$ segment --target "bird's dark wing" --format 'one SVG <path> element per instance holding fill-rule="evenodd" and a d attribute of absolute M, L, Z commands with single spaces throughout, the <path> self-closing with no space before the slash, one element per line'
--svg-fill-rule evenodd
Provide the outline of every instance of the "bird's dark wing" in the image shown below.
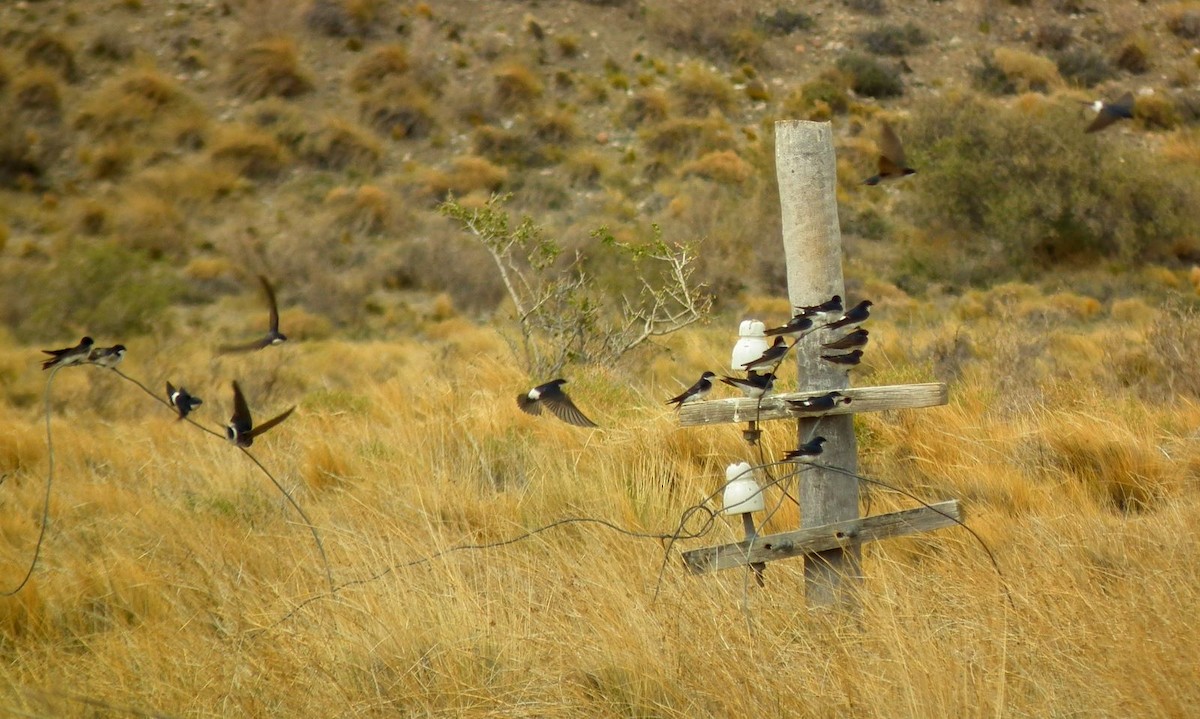
<path fill-rule="evenodd" d="M 275 293 L 270 283 L 264 275 L 257 275 L 262 285 L 269 303 L 269 328 L 272 333 L 277 333 L 279 326 L 279 317 Z"/>
<path fill-rule="evenodd" d="M 254 341 L 242 344 L 234 345 L 223 345 L 217 348 L 218 354 L 226 354 L 239 353 L 260 350 L 272 344 L 269 335 L 264 337 Z"/>
<path fill-rule="evenodd" d="M 230 421 L 234 426 L 240 430 L 244 428 L 248 430 L 253 427 L 252 418 L 248 405 L 240 388 L 237 382 L 233 381 L 232 385 L 234 394 L 234 413 Z"/>
<path fill-rule="evenodd" d="M 517 395 L 517 402 L 520 409 L 525 412 L 532 415 L 541 415 L 541 406 L 538 401 L 530 399 L 527 393 L 522 393 Z"/>
<path fill-rule="evenodd" d="M 598 426 L 584 415 L 579 410 L 565 393 L 558 392 L 543 396 L 542 400 L 547 406 L 558 418 L 567 423 L 582 427 L 594 427 Z"/>
<path fill-rule="evenodd" d="M 254 428 L 249 434 L 250 437 L 256 437 L 264 433 L 285 420 L 294 412 L 295 405 L 281 414 Z"/>
<path fill-rule="evenodd" d="M 168 381 L 166 383 L 166 390 L 168 397 L 168 399 L 173 401 L 172 398 L 176 391 L 173 385 Z"/>
<path fill-rule="evenodd" d="M 1116 122 L 1120 117 L 1108 111 L 1106 107 L 1100 111 L 1089 125 L 1085 128 L 1085 133 L 1092 133 L 1103 129 Z"/>
<path fill-rule="evenodd" d="M 1131 91 L 1127 91 L 1115 102 L 1111 104 L 1111 107 L 1120 112 L 1123 112 L 1131 116 L 1134 108 L 1134 98 Z"/>
<path fill-rule="evenodd" d="M 891 126 L 886 122 L 881 122 L 880 139 L 879 145 L 881 153 L 880 168 L 880 174 L 885 176 L 884 167 L 884 160 L 888 161 L 898 168 L 906 167 L 906 160 L 903 147 Z"/>

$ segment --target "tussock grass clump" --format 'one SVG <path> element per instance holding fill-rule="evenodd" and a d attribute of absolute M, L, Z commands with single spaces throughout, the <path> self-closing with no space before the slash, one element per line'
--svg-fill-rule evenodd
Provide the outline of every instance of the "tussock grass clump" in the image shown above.
<path fill-rule="evenodd" d="M 410 65 L 407 49 L 403 45 L 389 44 L 375 48 L 354 67 L 349 78 L 350 87 L 357 92 L 366 92 L 376 88 L 388 80 L 406 75 Z"/>
<path fill-rule="evenodd" d="M 376 185 L 364 185 L 357 188 L 336 187 L 325 197 L 325 204 L 335 211 L 335 226 L 352 234 L 375 235 L 389 230 L 394 223 L 395 209 L 391 195 Z"/>
<path fill-rule="evenodd" d="M 288 151 L 270 134 L 248 125 L 234 124 L 219 127 L 212 141 L 209 153 L 214 162 L 229 168 L 246 178 L 259 180 L 276 178 L 292 160 Z"/>
<path fill-rule="evenodd" d="M 859 34 L 859 40 L 868 52 L 879 55 L 902 56 L 926 44 L 929 39 L 927 34 L 918 26 L 911 22 L 901 25 L 885 24 Z"/>
<path fill-rule="evenodd" d="M 736 147 L 736 139 L 732 128 L 724 118 L 717 116 L 711 116 L 705 119 L 689 118 L 673 118 L 642 129 L 639 133 L 642 142 L 650 153 L 681 159 L 705 152 L 732 149 Z"/>
<path fill-rule="evenodd" d="M 651 30 L 671 46 L 687 49 L 699 56 L 727 62 L 760 64 L 765 58 L 763 37 L 758 31 L 752 6 L 733 0 L 717 0 L 700 4 L 682 0 L 664 0 L 647 8 L 647 19 Z"/>
<path fill-rule="evenodd" d="M 1071 26 L 1057 23 L 1040 24 L 1034 35 L 1034 46 L 1040 49 L 1059 51 L 1066 49 L 1074 40 L 1074 32 Z"/>
<path fill-rule="evenodd" d="M 1192 40 L 1200 38 L 1200 6 L 1193 2 L 1170 5 L 1165 10 L 1165 25 L 1172 33 L 1181 38 Z"/>
<path fill-rule="evenodd" d="M 366 130 L 351 122 L 335 118 L 329 118 L 315 131 L 306 137 L 300 148 L 300 156 L 306 161 L 322 169 L 349 170 L 362 174 L 373 174 L 378 171 L 383 149 L 379 141 Z"/>
<path fill-rule="evenodd" d="M 857 94 L 878 98 L 887 98 L 900 96 L 904 93 L 903 83 L 898 69 L 886 66 L 868 56 L 857 54 L 849 54 L 837 60 L 837 68 L 848 77 L 849 85 Z"/>
<path fill-rule="evenodd" d="M 425 173 L 423 180 L 425 192 L 437 198 L 443 198 L 450 194 L 463 195 L 482 190 L 494 193 L 501 188 L 508 179 L 509 174 L 507 170 L 482 157 L 474 156 L 465 156 L 453 159 L 449 170 L 431 170 Z"/>
<path fill-rule="evenodd" d="M 1156 93 L 1147 95 L 1139 95 L 1136 99 L 1134 109 L 1134 117 L 1150 129 L 1168 130 L 1176 127 L 1180 120 L 1175 104 L 1171 97 L 1163 93 Z"/>
<path fill-rule="evenodd" d="M 414 82 L 407 80 L 394 80 L 380 87 L 360 102 L 359 110 L 362 120 L 377 131 L 393 139 L 419 139 L 427 136 L 437 127 L 437 117 L 433 99 Z"/>
<path fill-rule="evenodd" d="M 115 241 L 124 247 L 139 252 L 152 259 L 167 258 L 177 259 L 187 254 L 184 217 L 171 199 L 155 192 L 131 190 L 123 193 L 113 213 L 112 230 Z"/>
<path fill-rule="evenodd" d="M 685 164 L 680 170 L 681 175 L 696 175 L 721 184 L 740 184 L 749 179 L 753 172 L 753 167 L 732 150 L 726 150 L 708 153 L 693 161 Z"/>
<path fill-rule="evenodd" d="M 79 80 L 80 74 L 75 56 L 75 51 L 68 41 L 58 35 L 42 34 L 37 36 L 25 47 L 24 60 L 30 66 L 47 68 L 54 71 L 64 80 L 72 83 Z"/>
<path fill-rule="evenodd" d="M 1150 51 L 1150 45 L 1146 38 L 1140 35 L 1136 35 L 1127 39 L 1118 46 L 1113 63 L 1120 69 L 1133 74 L 1144 74 L 1151 68 Z"/>
<path fill-rule="evenodd" d="M 110 80 L 85 98 L 73 122 L 76 128 L 86 130 L 99 138 L 134 133 L 144 133 L 169 119 L 195 115 L 199 110 L 198 104 L 171 78 L 153 69 L 133 68 Z"/>
<path fill-rule="evenodd" d="M 510 165 L 537 165 L 544 164 L 543 155 L 530 133 L 523 127 L 515 127 L 508 129 L 501 126 L 488 124 L 477 127 L 472 134 L 472 145 L 474 153 L 485 157 L 494 162 Z"/>
<path fill-rule="evenodd" d="M 566 145 L 576 141 L 581 134 L 576 113 L 570 109 L 539 110 L 531 119 L 531 130 L 535 138 L 544 143 L 555 145 Z"/>
<path fill-rule="evenodd" d="M 289 38 L 274 38 L 253 43 L 235 51 L 231 59 L 228 81 L 235 92 L 243 97 L 255 100 L 273 96 L 293 98 L 310 92 L 314 87 L 312 77 L 301 67 L 295 42 Z"/>
<path fill-rule="evenodd" d="M 1010 94 L 1020 92 L 1038 92 L 1045 93 L 1062 85 L 1062 79 L 1054 62 L 1046 57 L 1007 47 L 999 47 L 994 49 L 990 56 L 985 55 L 981 60 L 981 66 L 975 71 L 975 80 L 978 87 L 994 94 Z"/>
<path fill-rule="evenodd" d="M 330 37 L 364 37 L 370 35 L 380 18 L 381 3 L 377 0 L 312 0 L 304 15 L 304 23 L 311 30 Z"/>
<path fill-rule="evenodd" d="M 921 183 L 913 183 L 910 207 L 913 220 L 936 233 L 938 227 L 958 232 L 979 262 L 990 262 L 1001 275 L 1027 272 L 1067 261 L 1090 262 L 1105 258 L 1142 262 L 1167 255 L 1176 238 L 1197 236 L 1200 226 L 1187 209 L 1200 201 L 1200 186 L 1195 175 L 1136 153 L 1127 154 L 1080 131 L 1087 121 L 1074 106 L 1044 105 L 1034 115 L 970 96 L 948 108 L 921 107 L 909 133 L 911 147 L 925 148 Z M 1095 168 L 1116 161 L 1121 161 L 1121 173 L 1096 173 Z"/>
<path fill-rule="evenodd" d="M 1056 66 L 1061 76 L 1072 83 L 1084 87 L 1092 87 L 1114 76 L 1115 72 L 1109 61 L 1103 54 L 1086 47 L 1078 47 L 1059 53 L 1055 59 Z"/>
<path fill-rule="evenodd" d="M 128 36 L 128 35 L 114 28 L 101 29 L 88 43 L 86 49 L 89 56 L 113 62 L 125 62 L 133 57 L 136 47 Z"/>
<path fill-rule="evenodd" d="M 32 142 L 31 131 L 14 115 L 0 111 L 0 140 L 0 186 L 12 189 L 23 189 L 35 186 L 50 167 L 51 158 L 45 156 L 45 150 L 39 148 L 36 142 Z"/>
<path fill-rule="evenodd" d="M 56 123 L 61 119 L 63 102 L 59 79 L 53 72 L 42 68 L 33 68 L 18 75 L 12 83 L 12 92 L 13 104 L 23 117 L 34 123 Z"/>
<path fill-rule="evenodd" d="M 678 79 L 673 88 L 681 109 L 685 114 L 693 116 L 704 116 L 714 111 L 724 113 L 732 110 L 738 100 L 737 92 L 727 77 L 700 63 L 693 62 L 686 65 L 681 69 Z"/>
<path fill-rule="evenodd" d="M 647 123 L 660 122 L 666 119 L 670 116 L 672 108 L 671 96 L 664 90 L 659 88 L 647 88 L 636 91 L 629 97 L 621 114 L 622 121 L 629 127 L 637 127 Z"/>
<path fill-rule="evenodd" d="M 812 16 L 806 13 L 791 10 L 780 7 L 770 14 L 759 12 L 755 15 L 755 25 L 765 33 L 771 35 L 788 35 L 797 31 L 808 30 L 815 26 L 815 21 Z"/>
<path fill-rule="evenodd" d="M 542 96 L 544 89 L 536 74 L 525 65 L 515 61 L 510 61 L 497 68 L 492 75 L 493 85 L 493 99 L 498 109 L 506 112 L 526 108 Z"/>

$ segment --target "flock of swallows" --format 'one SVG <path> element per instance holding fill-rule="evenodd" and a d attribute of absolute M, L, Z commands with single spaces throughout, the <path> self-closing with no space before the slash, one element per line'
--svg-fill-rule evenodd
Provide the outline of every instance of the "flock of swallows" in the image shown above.
<path fill-rule="evenodd" d="M 761 356 L 740 366 L 746 373 L 746 378 L 721 376 L 720 381 L 738 389 L 748 398 L 759 399 L 774 391 L 777 369 L 788 353 L 804 337 L 816 331 L 846 331 L 841 336 L 821 344 L 821 359 L 849 371 L 861 362 L 863 350 L 869 339 L 869 331 L 860 326 L 870 317 L 871 300 L 864 300 L 845 311 L 840 295 L 836 295 L 822 304 L 793 308 L 793 317 L 783 325 L 766 330 L 764 335 L 775 337 L 774 342 Z M 598 427 L 585 416 L 562 389 L 565 379 L 560 378 L 538 386 L 517 396 L 518 407 L 529 414 L 538 415 L 544 406 L 564 422 L 581 427 Z M 798 415 L 815 416 L 826 414 L 840 404 L 849 404 L 852 399 L 835 390 L 819 396 L 786 401 L 789 409 Z M 716 373 L 706 370 L 700 378 L 686 390 L 666 402 L 680 408 L 683 404 L 701 399 L 712 391 Z M 786 454 L 784 460 L 815 456 L 821 453 L 825 438 L 817 436 Z"/>
<path fill-rule="evenodd" d="M 850 332 L 835 340 L 821 344 L 822 349 L 840 351 L 835 354 L 822 354 L 820 359 L 849 369 L 859 363 L 870 333 L 859 327 L 868 317 L 871 301 L 865 300 L 844 313 L 841 297 L 836 295 L 820 305 L 796 308 L 792 319 L 783 325 L 766 331 L 766 336 L 775 336 L 774 344 L 760 357 L 742 366 L 748 376 L 744 378 L 720 377 L 720 381 L 739 389 L 749 398 L 760 398 L 773 391 L 776 369 L 791 348 L 805 335 L 818 329 L 833 330 L 847 327 Z M 566 423 L 584 427 L 598 426 L 581 412 L 562 389 L 565 379 L 560 378 L 537 386 L 517 397 L 518 406 L 528 414 L 539 415 L 544 406 Z M 86 336 L 74 347 L 42 351 L 52 356 L 41 365 L 43 369 L 89 363 L 113 369 L 125 356 L 126 346 L 95 347 L 92 338 Z M 902 144 L 889 124 L 883 120 L 880 128 L 878 172 L 862 182 L 868 186 L 914 174 L 916 170 L 908 166 Z M 255 428 L 246 400 L 237 383 L 233 381 L 234 413 L 225 428 L 227 438 L 242 448 L 251 446 L 254 438 L 282 422 L 294 411 L 295 406 Z M 269 305 L 269 327 L 266 335 L 250 343 L 219 347 L 221 353 L 253 351 L 284 342 L 287 338 L 279 332 L 279 317 L 274 289 L 266 278 L 259 274 Z M 1114 102 L 1087 102 L 1097 114 L 1084 132 L 1097 132 L 1122 119 L 1133 119 L 1134 99 L 1130 91 Z M 850 398 L 834 391 L 823 396 L 799 400 L 788 400 L 789 407 L 800 414 L 820 414 L 828 411 L 839 403 L 850 403 Z M 680 408 L 684 403 L 701 398 L 712 390 L 715 373 L 706 370 L 695 384 L 666 402 Z M 166 388 L 169 401 L 182 419 L 203 401 L 167 381 Z M 825 438 L 816 438 L 787 454 L 786 459 L 819 454 Z M 841 313 L 841 315 L 817 327 L 813 318 Z M 794 338 L 789 346 L 786 337 Z"/>
<path fill-rule="evenodd" d="M 59 367 L 88 364 L 114 369 L 126 355 L 126 346 L 119 344 L 108 347 L 96 347 L 91 337 L 85 335 L 78 344 L 72 347 L 42 351 L 51 356 L 41 364 L 43 370 Z M 255 426 L 246 400 L 236 380 L 232 382 L 234 411 L 225 428 L 227 439 L 240 447 L 250 447 L 254 439 L 285 420 L 295 410 L 294 406 L 268 421 Z M 218 353 L 233 353 L 257 350 L 284 342 L 288 339 L 279 330 L 279 315 L 274 291 L 269 281 L 260 274 L 259 279 L 265 292 L 269 305 L 269 329 L 264 336 L 254 341 L 238 345 L 226 345 L 218 348 Z M 190 394 L 182 387 L 175 387 L 169 380 L 166 384 L 166 392 L 169 403 L 177 412 L 179 421 L 183 419 L 194 409 L 203 403 L 201 399 Z"/>

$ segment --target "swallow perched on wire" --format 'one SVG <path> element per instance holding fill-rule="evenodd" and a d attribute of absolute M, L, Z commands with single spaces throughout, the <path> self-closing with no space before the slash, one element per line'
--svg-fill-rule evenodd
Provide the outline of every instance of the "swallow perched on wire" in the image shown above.
<path fill-rule="evenodd" d="M 788 451 L 783 457 L 783 461 L 786 461 L 818 456 L 823 452 L 823 445 L 827 440 L 822 436 L 818 436 L 813 438 L 809 441 L 799 446 L 797 449 Z"/>
<path fill-rule="evenodd" d="M 114 368 L 122 361 L 126 351 L 126 347 L 120 343 L 111 347 L 102 348 L 100 347 L 93 347 L 89 352 L 87 360 L 89 362 L 107 368 Z"/>
<path fill-rule="evenodd" d="M 1085 130 L 1085 133 L 1097 132 L 1122 119 L 1133 119 L 1134 98 L 1131 92 L 1126 92 L 1116 101 L 1112 103 L 1107 103 L 1102 100 L 1098 100 L 1094 102 L 1084 102 L 1095 110 L 1097 115 Z"/>
<path fill-rule="evenodd" d="M 721 381 L 742 391 L 746 397 L 756 399 L 763 397 L 773 391 L 776 377 L 774 373 L 761 374 L 752 370 L 747 372 L 746 379 L 721 376 Z"/>
<path fill-rule="evenodd" d="M 846 350 L 863 347 L 867 345 L 869 338 L 869 331 L 865 329 L 860 328 L 834 341 L 822 344 L 821 347 L 825 349 L 838 350 Z"/>
<path fill-rule="evenodd" d="M 42 370 L 57 366 L 65 367 L 82 363 L 86 361 L 94 342 L 90 336 L 84 336 L 78 344 L 72 347 L 52 350 L 42 350 L 46 355 L 51 355 L 50 359 L 45 360 L 42 364 Z"/>
<path fill-rule="evenodd" d="M 234 396 L 234 412 L 226 428 L 226 435 L 228 439 L 239 447 L 248 448 L 253 444 L 254 438 L 264 433 L 285 420 L 295 410 L 294 406 L 279 415 L 256 427 L 254 426 L 249 408 L 237 382 L 233 380 L 232 385 Z"/>
<path fill-rule="evenodd" d="M 273 288 L 265 276 L 257 275 L 267 298 L 269 307 L 269 326 L 267 334 L 257 340 L 243 344 L 222 346 L 217 351 L 221 353 L 234 353 L 259 350 L 268 346 L 280 344 L 288 340 L 279 330 L 279 316 L 275 293 Z"/>
<path fill-rule="evenodd" d="M 194 409 L 202 403 L 201 399 L 189 394 L 186 389 L 182 387 L 176 388 L 168 381 L 166 384 L 166 392 L 171 406 L 175 408 L 178 413 L 178 420 L 182 420 Z"/>
<path fill-rule="evenodd" d="M 859 365 L 863 354 L 862 350 L 852 350 L 854 351 L 842 354 L 822 354 L 821 359 L 828 362 L 839 365 L 848 371 L 853 367 Z"/>
<path fill-rule="evenodd" d="M 789 348 L 787 341 L 781 336 L 777 336 L 772 346 L 770 347 L 758 358 L 742 365 L 742 368 L 748 371 L 756 371 L 761 368 L 773 368 L 778 365 L 786 354 Z"/>
<path fill-rule="evenodd" d="M 838 404 L 850 404 L 852 399 L 837 391 L 832 391 L 824 395 L 802 399 L 786 401 L 789 409 L 797 413 L 808 414 L 819 414 L 829 412 Z"/>
<path fill-rule="evenodd" d="M 844 327 L 856 326 L 864 322 L 869 318 L 870 312 L 870 307 L 874 304 L 869 300 L 864 300 L 845 312 L 840 317 L 825 325 L 825 329 L 838 329 Z"/>
<path fill-rule="evenodd" d="M 561 388 L 567 380 L 559 378 L 547 383 L 539 385 L 528 391 L 517 396 L 517 403 L 521 410 L 532 415 L 540 415 L 543 405 L 564 422 L 577 426 L 590 428 L 598 426 L 584 415 Z"/>
<path fill-rule="evenodd" d="M 697 400 L 708 394 L 711 390 L 713 385 L 711 379 L 717 375 L 713 372 L 709 371 L 705 371 L 699 380 L 686 390 L 678 395 L 668 400 L 666 404 L 676 404 L 677 411 L 684 404 L 691 401 Z"/>
<path fill-rule="evenodd" d="M 815 305 L 809 306 L 794 307 L 794 316 L 805 316 L 810 317 L 814 315 L 823 314 L 839 313 L 843 311 L 842 296 L 834 294 L 829 301 Z"/>
<path fill-rule="evenodd" d="M 880 150 L 880 156 L 878 162 L 878 174 L 866 179 L 863 184 L 872 185 L 910 175 L 915 174 L 915 170 L 907 166 L 904 150 L 894 131 L 887 122 L 881 122 L 879 146 Z"/>
<path fill-rule="evenodd" d="M 791 336 L 798 337 L 805 332 L 813 327 L 813 321 L 810 317 L 803 315 L 796 315 L 783 325 L 773 328 L 765 330 L 764 334 L 767 336 L 781 336 L 779 337 Z"/>

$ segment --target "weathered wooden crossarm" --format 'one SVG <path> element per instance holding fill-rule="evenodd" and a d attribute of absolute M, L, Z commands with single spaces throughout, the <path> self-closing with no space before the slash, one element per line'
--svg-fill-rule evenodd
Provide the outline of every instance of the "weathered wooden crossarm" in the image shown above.
<path fill-rule="evenodd" d="M 698 549 L 683 553 L 683 560 L 690 571 L 695 574 L 717 571 L 753 563 L 768 562 L 883 539 L 892 538 L 949 526 L 961 520 L 961 509 L 957 500 L 948 500 L 925 507 L 856 519 L 788 532 L 757 537 L 753 542 L 743 542 Z"/>
<path fill-rule="evenodd" d="M 826 393 L 820 390 L 772 395 L 760 400 L 745 398 L 723 399 L 686 403 L 678 411 L 681 426 L 747 422 L 790 418 L 795 420 L 799 415 L 789 410 L 786 401 L 820 396 Z M 949 401 L 945 383 L 925 383 L 921 384 L 848 388 L 839 391 L 853 400 L 848 404 L 839 404 L 827 414 L 833 415 L 896 409 L 908 409 L 944 405 Z"/>

